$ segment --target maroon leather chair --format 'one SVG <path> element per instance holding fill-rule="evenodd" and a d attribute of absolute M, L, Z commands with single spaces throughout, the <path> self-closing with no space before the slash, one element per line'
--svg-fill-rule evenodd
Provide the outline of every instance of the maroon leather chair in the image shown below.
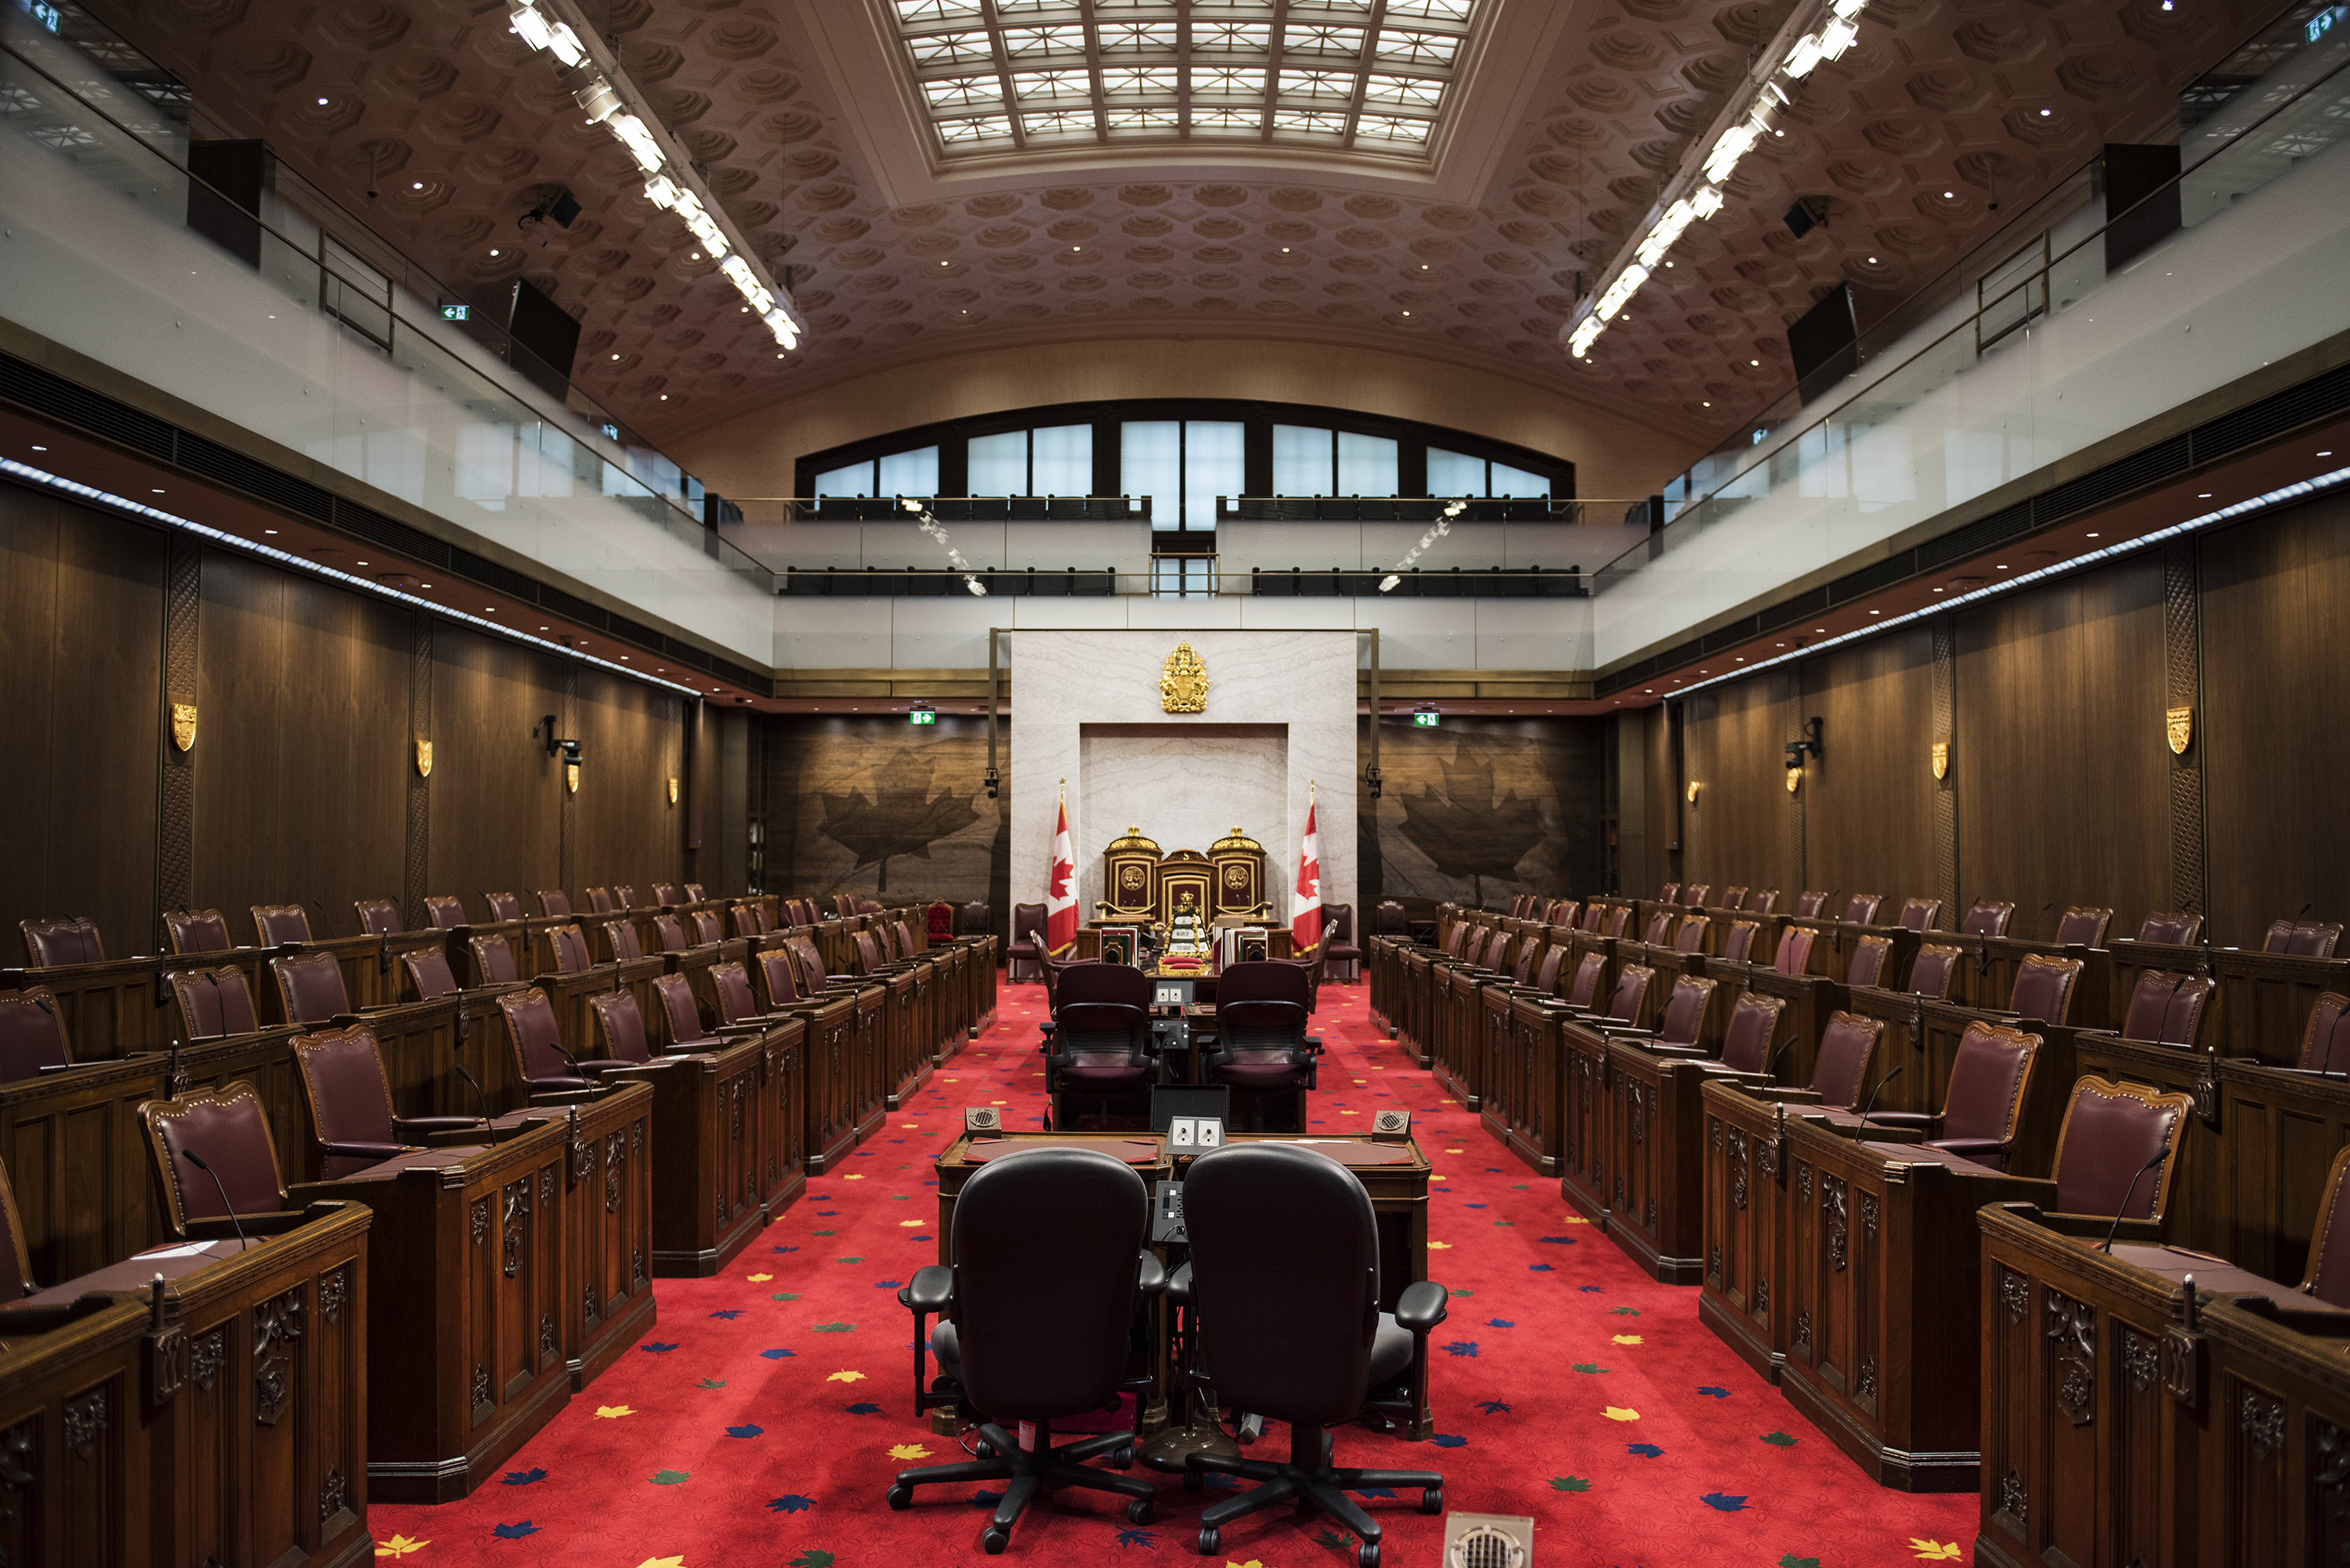
<path fill-rule="evenodd" d="M 1847 965 L 1846 984 L 1850 987 L 1877 987 L 1881 984 L 1884 967 L 1889 957 L 1890 938 L 1871 935 L 1859 940 Z"/>
<path fill-rule="evenodd" d="M 1820 1040 L 1811 1087 L 1820 1105 L 1838 1109 L 1852 1109 L 1866 1090 L 1869 1064 L 1883 1034 L 1884 1022 L 1839 1011 L 1832 1013 Z"/>
<path fill-rule="evenodd" d="M 699 902 L 705 901 L 707 895 L 704 886 L 699 883 L 691 882 L 684 884 L 683 890 L 686 902 Z"/>
<path fill-rule="evenodd" d="M 732 961 L 713 965 L 710 977 L 718 1003 L 718 1026 L 721 1032 L 731 1030 L 755 1032 L 770 1027 L 776 1020 L 777 1015 L 759 1011 L 749 978 L 743 963 Z"/>
<path fill-rule="evenodd" d="M 1561 944 L 1553 944 L 1544 950 L 1529 988 L 1544 996 L 1555 993 L 1560 971 L 1571 950 Z"/>
<path fill-rule="evenodd" d="M 589 913 L 608 913 L 613 911 L 614 905 L 609 887 L 596 886 L 586 888 L 589 903 Z"/>
<path fill-rule="evenodd" d="M 1409 934 L 1409 924 L 1402 905 L 1399 900 L 1386 899 L 1378 904 L 1376 910 L 1378 934 L 1399 939 L 1408 938 Z"/>
<path fill-rule="evenodd" d="M 882 945 L 884 939 L 870 929 L 852 932 L 852 941 L 857 956 L 858 972 L 869 976 L 885 972 L 890 961 Z"/>
<path fill-rule="evenodd" d="M 638 907 L 639 902 L 635 889 L 632 885 L 615 885 L 611 889 L 616 909 L 622 912 Z"/>
<path fill-rule="evenodd" d="M 2179 1143 L 2189 1124 L 2193 1096 L 2184 1092 L 2164 1094 L 2136 1084 L 2117 1083 L 2091 1075 L 2076 1081 L 2062 1126 L 2053 1175 L 2057 1187 L 2055 1213 L 2144 1222 L 2137 1233 L 2159 1232 L 2179 1165 Z M 2144 1168 L 2159 1150 L 2170 1155 L 2149 1172 Z"/>
<path fill-rule="evenodd" d="M 2019 1017 L 2054 1025 L 2066 1023 L 2077 980 L 2084 967 L 2082 961 L 2027 953 L 2022 961 L 2012 991 L 2008 1010 Z"/>
<path fill-rule="evenodd" d="M 1267 961 L 1232 963 L 1219 976 L 1215 1051 L 1203 1062 L 1201 1081 L 1234 1089 L 1233 1122 L 1236 1129 L 1304 1132 L 1304 1127 L 1285 1127 L 1263 1125 L 1277 1098 L 1297 1106 L 1297 1091 L 1316 1088 L 1321 1042 L 1307 1033 L 1311 1005 L 1310 978 L 1298 964 Z M 1149 982 L 1144 976 L 1138 994 L 1147 1006 Z"/>
<path fill-rule="evenodd" d="M 992 928 L 992 908 L 987 902 L 975 900 L 963 904 L 959 912 L 959 932 L 966 936 L 984 936 L 990 934 Z"/>
<path fill-rule="evenodd" d="M 653 898 L 655 905 L 661 907 L 673 907 L 689 900 L 684 897 L 677 885 L 664 882 L 653 884 Z M 700 901 L 698 896 L 692 901 Z"/>
<path fill-rule="evenodd" d="M 2210 978 L 2142 970 L 2131 994 L 2121 1030 L 2122 1037 L 2127 1040 L 2194 1046 L 2210 999 L 2216 993 L 2216 983 Z M 2344 1064 L 2350 1066 L 2350 1055 L 2344 1056 Z"/>
<path fill-rule="evenodd" d="M 687 1052 L 721 1046 L 726 1043 L 710 1034 L 688 979 L 680 973 L 657 977 L 653 982 L 668 1033 L 664 1050 L 671 1052 Z"/>
<path fill-rule="evenodd" d="M 654 919 L 655 938 L 659 950 L 665 953 L 685 951 L 689 946 L 681 919 L 674 914 L 661 914 Z"/>
<path fill-rule="evenodd" d="M 1790 926 L 1782 929 L 1778 947 L 1772 966 L 1780 972 L 1789 976 L 1800 976 L 1810 972 L 1817 932 L 1809 928 Z"/>
<path fill-rule="evenodd" d="M 1711 885 L 1699 884 L 1685 887 L 1678 902 L 1683 906 L 1690 908 L 1701 908 L 1707 901 L 1711 892 Z"/>
<path fill-rule="evenodd" d="M 1876 924 L 1880 907 L 1885 899 L 1883 895 L 1868 893 L 1852 895 L 1847 900 L 1842 918 L 1845 922 L 1856 924 Z"/>
<path fill-rule="evenodd" d="M 437 929 L 452 929 L 469 924 L 460 898 L 455 896 L 428 896 L 424 901 L 427 917 L 432 928 Z M 499 919 L 493 907 L 492 919 Z"/>
<path fill-rule="evenodd" d="M 1350 904 L 1337 904 L 1325 907 L 1326 928 L 1328 939 L 1326 961 L 1334 979 L 1342 983 L 1360 983 L 1363 954 L 1357 939 L 1354 912 Z"/>
<path fill-rule="evenodd" d="M 1527 985 L 1535 961 L 1542 952 L 1544 945 L 1538 937 L 1529 936 L 1521 942 L 1518 956 L 1511 972 L 1513 986 L 1522 988 Z"/>
<path fill-rule="evenodd" d="M 1939 899 L 1911 898 L 1905 901 L 1899 916 L 1899 924 L 1907 929 L 1922 932 L 1932 929 L 1940 913 L 1941 904 Z"/>
<path fill-rule="evenodd" d="M 737 938 L 755 938 L 763 933 L 756 906 L 748 904 L 734 904 L 728 911 Z"/>
<path fill-rule="evenodd" d="M 1644 932 L 1643 940 L 1648 946 L 1660 946 L 1666 944 L 1678 917 L 1668 911 L 1659 911 L 1650 917 Z"/>
<path fill-rule="evenodd" d="M 167 934 L 174 956 L 192 956 L 229 950 L 232 947 L 224 917 L 216 908 L 199 910 L 169 912 L 163 917 Z"/>
<path fill-rule="evenodd" d="M 2042 1037 L 1981 1019 L 1969 1023 L 1955 1055 L 1941 1112 L 1872 1111 L 1868 1125 L 1921 1131 L 1929 1146 L 1996 1169 L 2003 1169 L 2020 1123 L 2024 1094 L 2043 1042 Z"/>
<path fill-rule="evenodd" d="M 1700 1038 L 1706 1017 L 1719 983 L 1711 979 L 1685 976 L 1677 979 L 1667 999 L 1651 1038 L 1638 1040 L 1638 1044 L 1669 1054 L 1679 1054 L 1674 1047 L 1693 1054 Z M 1620 1036 L 1627 1032 L 1610 1028 L 1608 1033 Z"/>
<path fill-rule="evenodd" d="M 1794 915 L 1797 918 L 1811 918 L 1819 916 L 1830 896 L 1829 892 L 1806 890 L 1799 894 L 1794 908 Z"/>
<path fill-rule="evenodd" d="M 2350 1146 L 2335 1154 L 2316 1210 L 2316 1226 L 2306 1270 L 2297 1289 L 2333 1306 L 2350 1309 L 2350 1202 L 2345 1199 L 2350 1189 Z"/>
<path fill-rule="evenodd" d="M 1070 966 L 1056 978 L 1052 1029 L 1047 1033 L 1046 1082 L 1055 1130 L 1073 1130 L 1089 1116 L 1105 1126 L 1112 1116 L 1147 1121 L 1149 1089 L 1159 1075 L 1149 1016 L 1150 981 L 1141 970 L 1129 965 L 1090 962 Z M 1230 970 L 1220 982 L 1220 1002 L 1229 993 Z M 1290 971 L 1302 990 L 1302 976 L 1290 965 Z"/>
<path fill-rule="evenodd" d="M 1660 886 L 1656 901 L 1667 904 L 1675 904 L 1679 902 L 1681 889 L 1681 884 L 1669 882 Z"/>
<path fill-rule="evenodd" d="M 781 949 L 771 949 L 752 955 L 760 988 L 765 999 L 765 1012 L 779 1012 L 801 998 L 790 955 Z"/>
<path fill-rule="evenodd" d="M 567 893 L 559 889 L 538 891 L 536 895 L 542 907 L 542 916 L 548 918 L 568 919 L 574 912 Z"/>
<path fill-rule="evenodd" d="M 2297 1064 L 2301 1070 L 2324 1072 L 2350 1071 L 2350 1040 L 2337 1041 L 2345 1013 L 2350 1013 L 2350 997 L 2327 991 L 2314 1003 L 2305 1027 Z"/>
<path fill-rule="evenodd" d="M 1960 929 L 1964 934 L 2002 938 L 2006 935 L 2016 907 L 2012 901 L 1979 900 L 1969 909 Z"/>
<path fill-rule="evenodd" d="M 28 964 L 33 967 L 55 967 L 103 961 L 105 957 L 99 933 L 94 922 L 86 917 L 61 917 L 46 919 L 26 919 L 20 922 Z"/>
<path fill-rule="evenodd" d="M 644 956 L 639 937 L 633 921 L 622 919 L 608 922 L 602 927 L 612 961 L 633 961 Z"/>
<path fill-rule="evenodd" d="M 257 1014 L 244 971 L 234 964 L 214 969 L 172 971 L 166 976 L 179 1007 L 185 1036 L 191 1041 L 248 1034 L 258 1031 Z"/>
<path fill-rule="evenodd" d="M 363 934 L 379 935 L 397 934 L 402 928 L 399 908 L 391 899 L 358 899 L 354 905 Z"/>
<path fill-rule="evenodd" d="M 268 961 L 286 1023 L 303 1025 L 326 1025 L 352 1012 L 339 961 L 329 953 L 313 953 L 275 958 Z"/>
<path fill-rule="evenodd" d="M 305 1096 L 323 1179 L 336 1179 L 414 1149 L 431 1134 L 464 1132 L 484 1127 L 477 1118 L 463 1116 L 399 1117 L 394 1111 L 379 1043 L 367 1025 L 358 1024 L 295 1037 L 289 1044 Z"/>
<path fill-rule="evenodd" d="M 2143 922 L 2137 940 L 2143 942 L 2184 945 L 2193 945 L 2199 938 L 2203 919 L 2200 915 L 2179 913 L 2151 913 Z"/>
<path fill-rule="evenodd" d="M 1701 954 L 1711 929 L 1711 921 L 1700 916 L 1693 915 L 1682 918 L 1673 938 L 1673 950 L 1684 954 Z"/>
<path fill-rule="evenodd" d="M 561 974 L 578 973 L 593 967 L 585 936 L 580 927 L 575 923 L 550 928 L 546 935 L 555 972 Z"/>
<path fill-rule="evenodd" d="M 1602 926 L 1602 934 L 1609 938 L 1621 939 L 1625 934 L 1633 912 L 1629 906 L 1622 906 L 1608 911 Z"/>
<path fill-rule="evenodd" d="M 1719 908 L 1734 911 L 1743 909 L 1745 900 L 1750 889 L 1744 886 L 1734 886 L 1725 888 Z"/>
<path fill-rule="evenodd" d="M 304 908 L 297 904 L 276 906 L 252 906 L 249 911 L 255 929 L 258 946 L 270 947 L 313 940 L 312 929 Z"/>
<path fill-rule="evenodd" d="M 1733 921 L 1730 931 L 1725 938 L 1722 956 L 1726 962 L 1743 963 L 1751 961 L 1752 942 L 1760 928 L 1756 921 Z"/>
<path fill-rule="evenodd" d="M 1474 929 L 1463 921 L 1456 920 L 1445 933 L 1440 945 L 1440 953 L 1445 957 L 1458 958 L 1463 951 L 1471 931 Z"/>
<path fill-rule="evenodd" d="M 1626 965 L 1621 969 L 1604 1012 L 1596 1015 L 1600 1019 L 1638 1026 L 1641 1021 L 1656 971 L 1648 965 Z"/>
<path fill-rule="evenodd" d="M 956 910 L 951 904 L 942 901 L 933 901 L 925 908 L 924 921 L 927 939 L 932 944 L 942 945 L 951 942 L 956 935 L 957 922 Z"/>
<path fill-rule="evenodd" d="M 2343 929 L 2339 923 L 2302 922 L 2282 919 L 2272 923 L 2263 940 L 2262 952 L 2324 958 L 2331 958 Z"/>
<path fill-rule="evenodd" d="M 1604 975 L 1607 961 L 1605 955 L 1596 950 L 1585 954 L 1578 962 L 1577 968 L 1565 1000 L 1570 1007 L 1579 1011 L 1588 1011 L 1596 1005 L 1597 989 Z"/>
<path fill-rule="evenodd" d="M 721 918 L 716 911 L 702 909 L 692 912 L 697 946 L 719 942 L 724 940 L 724 930 Z"/>
<path fill-rule="evenodd" d="M 575 1072 L 561 1045 L 559 1029 L 550 1002 L 544 990 L 534 986 L 498 997 L 518 1075 L 527 1096 L 570 1094 L 592 1088 L 592 1080 Z"/>
<path fill-rule="evenodd" d="M 265 1114 L 253 1085 L 239 1080 L 219 1089 L 201 1090 L 178 1098 L 142 1102 L 137 1108 L 148 1138 L 166 1224 L 177 1240 L 220 1240 L 237 1235 L 239 1226 L 247 1237 L 272 1233 L 302 1222 L 302 1214 L 287 1211 L 287 1199 Z M 190 1149 L 210 1168 L 210 1175 L 187 1159 Z"/>
<path fill-rule="evenodd" d="M 429 1001 L 454 993 L 462 989 L 442 948 L 411 950 L 400 954 L 400 962 L 414 1001 Z"/>
<path fill-rule="evenodd" d="M 2076 945 L 2096 948 L 2103 946 L 2113 912 L 2110 909 L 2068 906 L 2060 920 L 2055 940 L 2062 945 Z"/>
<path fill-rule="evenodd" d="M 622 990 L 591 996 L 589 1005 L 604 1051 L 602 1057 L 584 1058 L 577 1064 L 582 1074 L 595 1079 L 618 1068 L 644 1065 L 655 1060 L 648 1040 L 645 1025 L 633 992 Z"/>
<path fill-rule="evenodd" d="M 1910 994 L 1942 1000 L 1947 999 L 1961 954 L 1958 948 L 1939 944 L 1923 944 L 1913 960 L 1907 992 Z"/>
<path fill-rule="evenodd" d="M 1780 894 L 1780 889 L 1771 888 L 1751 892 L 1744 905 L 1746 911 L 1765 915 L 1773 911 Z"/>
<path fill-rule="evenodd" d="M 0 992 L 0 1083 L 11 1083 L 38 1075 L 42 1071 L 73 1064 L 67 1029 L 51 991 L 45 986 L 36 986 L 17 992 Z"/>
<path fill-rule="evenodd" d="M 1759 1075 L 1768 1069 L 1773 1043 L 1785 1005 L 1785 999 L 1749 992 L 1739 997 L 1725 1030 L 1723 1049 L 1718 1064 L 1721 1069 L 1731 1074 Z"/>
<path fill-rule="evenodd" d="M 515 983 L 520 980 L 513 948 L 505 937 L 475 935 L 468 939 L 475 963 L 485 985 Z"/>
<path fill-rule="evenodd" d="M 1480 967 L 1483 960 L 1483 953 L 1489 934 L 1483 928 L 1470 928 L 1462 937 L 1459 945 L 1457 956 L 1461 965 L 1471 968 Z"/>
<path fill-rule="evenodd" d="M 512 892 L 483 893 L 491 921 L 501 922 L 519 920 L 523 919 L 519 896 Z"/>

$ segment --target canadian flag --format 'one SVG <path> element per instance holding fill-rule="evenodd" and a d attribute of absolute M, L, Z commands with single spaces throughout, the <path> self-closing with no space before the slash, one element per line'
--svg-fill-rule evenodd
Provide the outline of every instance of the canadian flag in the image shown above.
<path fill-rule="evenodd" d="M 1075 871 L 1073 845 L 1064 800 L 1059 806 L 1048 879 L 1045 941 L 1050 950 L 1060 950 L 1077 939 L 1079 923 L 1074 879 Z"/>
<path fill-rule="evenodd" d="M 1321 875 L 1319 837 L 1315 806 L 1310 803 L 1301 851 L 1295 891 L 1296 900 L 1292 925 L 1293 950 L 1301 954 L 1307 952 L 1319 941 L 1322 924 L 1320 882 Z"/>

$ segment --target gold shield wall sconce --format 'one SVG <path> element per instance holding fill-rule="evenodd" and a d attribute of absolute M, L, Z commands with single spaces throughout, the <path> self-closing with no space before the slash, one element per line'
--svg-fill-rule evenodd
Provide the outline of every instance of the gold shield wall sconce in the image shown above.
<path fill-rule="evenodd" d="M 172 742 L 177 750 L 184 753 L 192 751 L 196 736 L 198 722 L 198 711 L 196 705 L 175 703 L 171 705 L 171 732 Z"/>
<path fill-rule="evenodd" d="M 1929 763 L 1932 777 L 1939 783 L 1947 778 L 1950 762 L 1950 742 L 1944 741 L 1939 741 L 1931 743 Z"/>
<path fill-rule="evenodd" d="M 434 743 L 429 740 L 419 738 L 414 742 L 414 764 L 417 776 L 421 779 L 428 779 L 432 770 L 433 763 Z"/>
<path fill-rule="evenodd" d="M 668 804 L 673 806 L 678 803 L 680 797 L 681 781 L 679 777 L 672 775 L 666 779 L 666 790 Z"/>
<path fill-rule="evenodd" d="M 2194 711 L 2190 705 L 2168 708 L 2166 717 L 2166 737 L 2170 752 L 2175 755 L 2184 755 L 2192 744 Z"/>

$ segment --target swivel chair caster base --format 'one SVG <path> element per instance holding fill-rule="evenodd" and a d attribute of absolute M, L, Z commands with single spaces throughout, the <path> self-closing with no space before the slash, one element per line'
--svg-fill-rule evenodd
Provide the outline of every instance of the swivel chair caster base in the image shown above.
<path fill-rule="evenodd" d="M 988 1554 L 1001 1554 L 1008 1542 L 1012 1526 L 1033 1501 L 1052 1489 L 1073 1486 L 1113 1493 L 1128 1498 L 1128 1516 L 1136 1525 L 1149 1522 L 1157 1489 L 1148 1480 L 1090 1469 L 1083 1461 L 1106 1456 L 1120 1466 L 1132 1463 L 1134 1438 L 1129 1431 L 1089 1437 L 1055 1448 L 1048 1423 L 1038 1422 L 1033 1449 L 1021 1449 L 1013 1436 L 993 1422 L 981 1426 L 977 1448 L 986 1457 L 972 1461 L 899 1470 L 886 1496 L 893 1511 L 910 1507 L 915 1485 L 1002 1480 L 1008 1482 L 981 1538 Z"/>
<path fill-rule="evenodd" d="M 1239 1449 L 1211 1420 L 1186 1426 L 1170 1426 L 1152 1437 L 1141 1449 L 1141 1462 L 1152 1469 L 1171 1473 L 1185 1473 L 1189 1455 L 1197 1452 L 1236 1458 Z"/>

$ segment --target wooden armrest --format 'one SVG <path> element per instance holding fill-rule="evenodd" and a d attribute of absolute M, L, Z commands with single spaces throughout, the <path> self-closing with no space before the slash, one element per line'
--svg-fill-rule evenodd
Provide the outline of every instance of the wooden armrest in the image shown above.
<path fill-rule="evenodd" d="M 15 1340 L 45 1334 L 115 1305 L 118 1298 L 108 1292 L 85 1292 L 68 1303 L 42 1306 L 11 1305 L 0 1308 L 0 1339 Z"/>
<path fill-rule="evenodd" d="M 421 1140 L 426 1148 L 440 1149 L 486 1145 L 492 1135 L 487 1125 L 477 1121 L 466 1127 L 426 1132 Z"/>

